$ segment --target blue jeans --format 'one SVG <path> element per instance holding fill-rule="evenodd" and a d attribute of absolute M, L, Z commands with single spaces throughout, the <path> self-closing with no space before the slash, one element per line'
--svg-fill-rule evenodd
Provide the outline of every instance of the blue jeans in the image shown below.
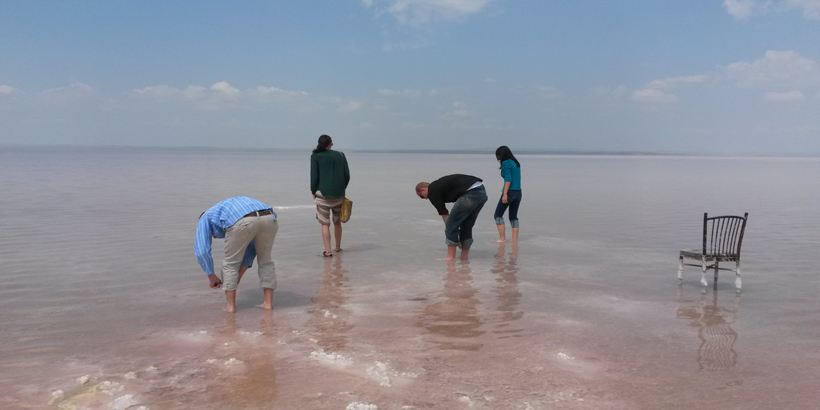
<path fill-rule="evenodd" d="M 503 215 L 509 205 L 509 219 L 512 228 L 519 228 L 519 222 L 517 214 L 522 196 L 522 190 L 508 190 L 508 203 L 504 204 L 500 197 L 494 216 L 496 225 L 504 225 Z"/>
<path fill-rule="evenodd" d="M 473 243 L 472 234 L 472 229 L 483 206 L 488 199 L 484 186 L 482 186 L 469 190 L 457 199 L 452 208 L 445 224 L 445 235 L 446 239 L 445 243 L 449 246 L 454 246 L 461 245 L 462 249 L 469 249 Z"/>

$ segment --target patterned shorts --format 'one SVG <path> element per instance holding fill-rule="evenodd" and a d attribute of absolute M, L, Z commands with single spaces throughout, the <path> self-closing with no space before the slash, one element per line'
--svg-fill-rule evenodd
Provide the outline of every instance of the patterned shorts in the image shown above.
<path fill-rule="evenodd" d="M 316 204 L 316 219 L 323 225 L 330 225 L 331 210 L 332 212 L 332 219 L 334 223 L 339 223 L 340 219 L 341 207 L 345 197 L 339 198 L 329 199 L 322 196 L 320 191 L 317 191 L 314 197 L 314 200 Z"/>

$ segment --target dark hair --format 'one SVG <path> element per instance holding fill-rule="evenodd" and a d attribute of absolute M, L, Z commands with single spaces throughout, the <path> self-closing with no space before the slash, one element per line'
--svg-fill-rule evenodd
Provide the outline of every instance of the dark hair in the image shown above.
<path fill-rule="evenodd" d="M 518 160 L 514 156 L 510 149 L 506 146 L 501 146 L 496 150 L 495 155 L 499 162 L 502 162 L 506 160 L 513 160 L 520 169 L 520 164 Z"/>
<path fill-rule="evenodd" d="M 318 153 L 327 150 L 332 141 L 331 137 L 323 134 L 319 137 L 318 142 L 317 148 L 313 150 L 313 153 Z"/>

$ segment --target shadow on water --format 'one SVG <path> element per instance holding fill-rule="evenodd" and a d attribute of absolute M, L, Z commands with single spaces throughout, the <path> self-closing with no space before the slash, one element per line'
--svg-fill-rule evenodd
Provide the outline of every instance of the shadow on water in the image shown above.
<path fill-rule="evenodd" d="M 312 315 L 308 323 L 316 330 L 315 336 L 318 341 L 319 346 L 328 351 L 337 351 L 343 349 L 347 343 L 346 333 L 353 327 L 348 324 L 351 313 L 345 306 L 349 298 L 348 294 L 350 290 L 349 279 L 345 274 L 349 272 L 342 269 L 342 256 L 338 254 L 332 258 L 324 258 L 324 269 L 319 278 L 318 283 L 322 286 L 317 289 L 315 296 L 311 299 L 316 307 L 309 311 Z"/>
<path fill-rule="evenodd" d="M 471 267 L 468 261 L 448 261 L 446 273 L 443 280 L 443 290 L 439 295 L 443 300 L 429 304 L 419 309 L 416 325 L 426 329 L 432 340 L 441 349 L 476 351 L 482 348 L 483 344 L 470 340 L 478 337 L 486 333 L 480 329 L 482 322 L 478 314 L 478 307 L 481 303 L 476 296 L 477 291 L 472 285 Z"/>
<path fill-rule="evenodd" d="M 734 348 L 738 335 L 731 326 L 736 322 L 740 293 L 731 292 L 734 296 L 730 308 L 718 306 L 718 290 L 714 289 L 710 302 L 706 293 L 700 293 L 699 300 L 685 298 L 682 286 L 678 285 L 677 297 L 678 307 L 676 313 L 676 318 L 688 320 L 690 326 L 698 328 L 698 337 L 700 341 L 700 345 L 697 351 L 697 360 L 700 371 L 708 371 L 723 370 L 736 366 L 738 355 Z"/>

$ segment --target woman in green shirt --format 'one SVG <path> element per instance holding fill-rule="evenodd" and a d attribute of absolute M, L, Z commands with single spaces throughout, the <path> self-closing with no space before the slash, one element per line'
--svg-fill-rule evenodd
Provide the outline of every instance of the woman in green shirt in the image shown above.
<path fill-rule="evenodd" d="M 316 217 L 321 225 L 324 247 L 323 256 L 332 257 L 330 233 L 330 223 L 332 219 L 334 227 L 334 234 L 336 245 L 335 251 L 342 251 L 341 246 L 342 228 L 339 216 L 345 196 L 345 191 L 350 179 L 348 164 L 343 153 L 331 149 L 333 145 L 332 139 L 327 135 L 321 135 L 318 140 L 317 148 L 313 150 L 311 157 L 311 175 L 310 180 L 311 190 L 317 209 Z"/>

